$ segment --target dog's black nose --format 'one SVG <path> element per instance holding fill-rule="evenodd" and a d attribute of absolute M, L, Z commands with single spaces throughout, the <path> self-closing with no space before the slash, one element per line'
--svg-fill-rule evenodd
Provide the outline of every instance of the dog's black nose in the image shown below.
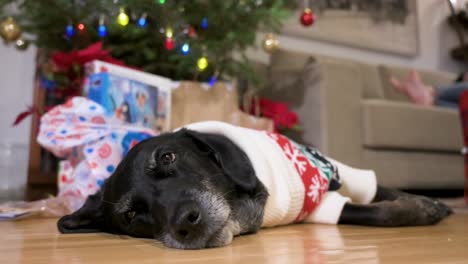
<path fill-rule="evenodd" d="M 202 222 L 202 214 L 199 208 L 196 204 L 192 203 L 188 203 L 180 207 L 176 211 L 175 216 L 172 222 L 172 230 L 175 236 L 178 240 L 183 241 L 190 240 L 195 238 L 203 233 Z"/>

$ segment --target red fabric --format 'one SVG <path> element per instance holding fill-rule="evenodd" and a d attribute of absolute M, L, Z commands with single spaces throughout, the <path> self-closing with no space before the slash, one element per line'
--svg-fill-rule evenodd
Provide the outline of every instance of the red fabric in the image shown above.
<path fill-rule="evenodd" d="M 318 168 L 312 165 L 308 158 L 287 138 L 279 134 L 275 133 L 265 132 L 268 136 L 276 142 L 294 166 L 301 178 L 305 188 L 304 202 L 301 211 L 294 222 L 301 222 L 311 214 L 320 203 L 325 193 L 327 192 L 329 183 L 328 180 L 321 176 Z"/>
<path fill-rule="evenodd" d="M 468 91 L 466 91 L 462 93 L 462 94 L 459 101 L 459 106 L 460 116 L 462 125 L 464 140 L 465 151 L 468 146 Z M 465 180 L 464 193 L 465 201 L 468 205 L 468 153 L 464 153 L 465 167 Z"/>

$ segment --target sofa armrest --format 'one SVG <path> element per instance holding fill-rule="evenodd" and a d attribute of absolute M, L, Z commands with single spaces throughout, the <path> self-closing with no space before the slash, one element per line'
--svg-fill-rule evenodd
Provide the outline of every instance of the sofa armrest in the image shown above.
<path fill-rule="evenodd" d="M 312 139 L 312 142 L 321 142 L 321 148 L 323 152 L 333 158 L 350 165 L 360 167 L 362 163 L 362 125 L 361 106 L 363 83 L 359 68 L 354 64 L 331 60 L 324 60 L 320 63 L 321 72 L 323 77 L 321 84 L 314 89 L 310 89 L 310 94 L 306 95 L 306 103 L 302 112 L 304 127 L 306 132 L 304 137 Z M 316 124 L 308 122 L 307 114 L 318 115 L 320 133 L 316 134 L 313 128 Z M 304 79 L 304 85 L 307 85 L 307 75 Z"/>
<path fill-rule="evenodd" d="M 316 60 L 310 57 L 303 67 L 290 68 L 274 67 L 270 68 L 270 83 L 267 89 L 262 92 L 262 96 L 275 100 L 288 102 L 292 110 L 298 113 L 302 129 L 302 134 L 287 133 L 288 136 L 302 143 L 311 144 L 319 149 L 325 154 L 336 159 L 354 166 L 359 166 L 361 162 L 362 148 L 361 114 L 362 82 L 359 68 L 352 63 L 322 58 Z"/>
<path fill-rule="evenodd" d="M 302 131 L 301 135 L 286 134 L 292 138 L 301 142 L 311 144 L 318 148 L 325 154 L 356 167 L 361 164 L 362 146 L 361 115 L 362 81 L 359 69 L 355 64 L 341 61 L 321 58 L 317 61 L 311 57 L 301 69 L 296 68 L 292 69 L 281 67 L 271 67 L 269 76 L 270 86 L 264 91 L 262 95 L 275 100 L 286 101 L 291 104 L 291 108 L 298 113 Z M 281 64 L 281 60 L 274 62 Z"/>

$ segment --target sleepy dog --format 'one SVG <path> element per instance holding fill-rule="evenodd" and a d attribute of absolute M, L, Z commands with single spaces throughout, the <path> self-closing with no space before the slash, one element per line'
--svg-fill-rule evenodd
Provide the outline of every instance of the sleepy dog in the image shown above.
<path fill-rule="evenodd" d="M 298 144 L 278 134 L 264 132 L 238 127 L 223 123 L 210 121 L 192 124 L 175 132 L 160 135 L 137 144 L 121 162 L 114 173 L 107 179 L 99 192 L 89 197 L 82 208 L 70 215 L 62 217 L 58 222 L 58 228 L 63 233 L 107 232 L 125 234 L 132 236 L 158 239 L 168 247 L 184 249 L 196 249 L 225 246 L 237 235 L 254 233 L 262 227 L 269 227 L 302 222 L 312 223 L 349 224 L 389 227 L 435 224 L 451 214 L 452 210 L 438 201 L 425 197 L 412 195 L 378 186 L 373 171 L 355 169 L 322 155 L 313 148 Z"/>

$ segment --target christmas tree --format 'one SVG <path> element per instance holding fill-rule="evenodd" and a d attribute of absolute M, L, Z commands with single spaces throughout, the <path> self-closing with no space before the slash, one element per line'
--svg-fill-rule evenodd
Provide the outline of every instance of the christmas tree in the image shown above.
<path fill-rule="evenodd" d="M 213 78 L 222 79 L 241 78 L 254 81 L 255 77 L 251 64 L 245 55 L 245 50 L 255 44 L 257 31 L 274 32 L 279 31 L 283 20 L 294 6 L 291 1 L 271 0 L 151 0 L 24 0 L 17 1 L 7 0 L 0 0 L 0 34 L 6 42 L 16 42 L 17 48 L 24 48 L 29 41 L 46 51 L 62 51 L 67 52 L 85 48 L 98 41 L 103 41 L 105 49 L 109 49 L 112 56 L 131 66 L 176 80 L 189 80 L 208 81 Z"/>

